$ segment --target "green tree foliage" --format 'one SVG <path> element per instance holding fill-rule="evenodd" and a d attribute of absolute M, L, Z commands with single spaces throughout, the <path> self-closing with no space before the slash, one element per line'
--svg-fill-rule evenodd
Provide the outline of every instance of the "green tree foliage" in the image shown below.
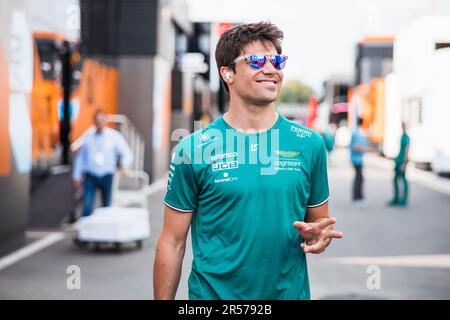
<path fill-rule="evenodd" d="M 305 103 L 309 100 L 307 99 L 314 93 L 311 87 L 297 80 L 288 80 L 283 86 L 277 101 L 279 103 Z"/>

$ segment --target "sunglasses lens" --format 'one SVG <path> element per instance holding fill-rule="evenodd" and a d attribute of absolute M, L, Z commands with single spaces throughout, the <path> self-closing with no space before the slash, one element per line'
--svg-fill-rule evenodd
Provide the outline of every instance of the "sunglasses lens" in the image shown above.
<path fill-rule="evenodd" d="M 264 67 L 266 61 L 266 57 L 264 55 L 260 55 L 254 54 L 249 56 L 248 61 L 251 68 L 256 69 L 260 69 Z"/>
<path fill-rule="evenodd" d="M 259 70 L 259 69 L 263 68 L 267 60 L 266 56 L 262 54 L 253 54 L 249 56 L 248 56 L 247 60 L 251 68 L 255 70 Z M 273 67 L 279 70 L 283 69 L 285 66 L 287 58 L 287 56 L 279 55 L 273 55 L 269 60 Z"/>
<path fill-rule="evenodd" d="M 286 56 L 276 55 L 274 57 L 270 59 L 270 61 L 274 68 L 275 68 L 278 70 L 280 70 L 284 68 L 286 63 L 287 58 Z"/>

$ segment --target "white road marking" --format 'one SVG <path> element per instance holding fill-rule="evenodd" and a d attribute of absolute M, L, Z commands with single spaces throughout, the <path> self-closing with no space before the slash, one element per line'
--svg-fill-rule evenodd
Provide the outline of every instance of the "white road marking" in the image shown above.
<path fill-rule="evenodd" d="M 426 255 L 404 256 L 393 256 L 371 257 L 353 257 L 331 258 L 327 259 L 328 263 L 342 264 L 361 265 L 373 265 L 397 267 L 404 267 L 427 268 L 433 268 L 450 269 L 450 254 L 445 254 L 441 255 Z"/>
<path fill-rule="evenodd" d="M 47 231 L 36 231 L 32 230 L 34 231 L 26 231 L 25 233 L 27 238 L 29 238 L 38 239 L 50 234 L 54 233 L 53 232 Z"/>
<path fill-rule="evenodd" d="M 37 252 L 63 239 L 66 235 L 62 232 L 57 232 L 48 235 L 10 254 L 0 259 L 0 270 L 1 270 L 23 259 L 28 257 Z"/>
<path fill-rule="evenodd" d="M 411 180 L 436 191 L 449 195 L 450 195 L 450 180 L 437 176 L 436 174 L 417 169 L 413 167 L 408 169 L 412 172 Z"/>

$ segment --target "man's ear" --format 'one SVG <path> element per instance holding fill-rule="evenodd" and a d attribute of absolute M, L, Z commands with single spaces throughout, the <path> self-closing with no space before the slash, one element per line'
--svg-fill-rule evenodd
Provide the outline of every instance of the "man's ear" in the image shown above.
<path fill-rule="evenodd" d="M 233 81 L 233 76 L 234 74 L 230 68 L 226 67 L 221 67 L 220 69 L 220 73 L 223 80 L 228 84 L 232 83 Z"/>

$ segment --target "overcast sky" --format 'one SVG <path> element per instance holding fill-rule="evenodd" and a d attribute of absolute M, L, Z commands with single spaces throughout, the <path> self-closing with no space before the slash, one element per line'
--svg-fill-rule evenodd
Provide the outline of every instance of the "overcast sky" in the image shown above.
<path fill-rule="evenodd" d="M 444 0 L 295 0 L 187 0 L 189 7 L 189 15 L 192 21 L 239 22 L 271 21 L 279 26 L 284 32 L 283 50 L 289 57 L 285 72 L 286 79 L 299 79 L 311 85 L 317 90 L 321 89 L 322 82 L 332 74 L 352 74 L 354 61 L 355 43 L 362 37 L 368 35 L 393 35 L 415 19 L 428 14 L 450 14 L 450 0 Z"/>

